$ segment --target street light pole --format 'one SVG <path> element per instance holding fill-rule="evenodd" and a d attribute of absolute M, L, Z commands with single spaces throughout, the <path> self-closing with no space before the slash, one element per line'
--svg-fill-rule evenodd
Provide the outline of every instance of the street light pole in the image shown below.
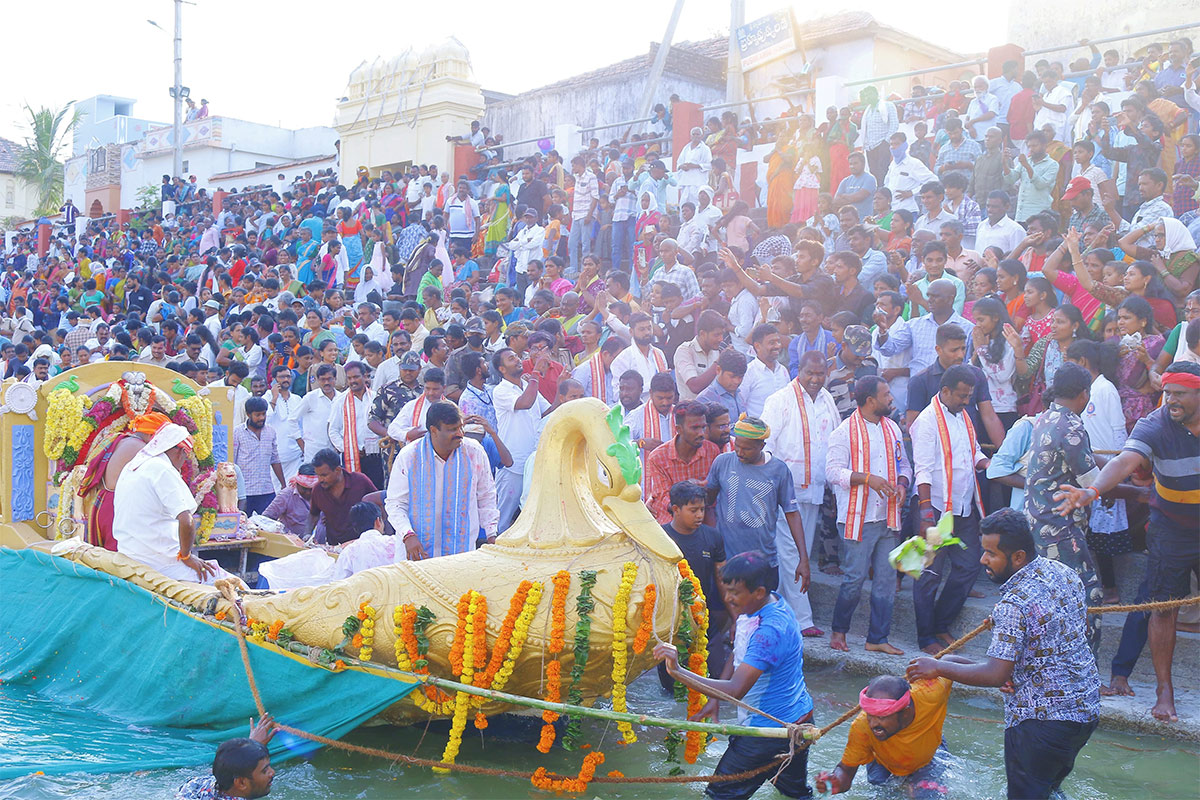
<path fill-rule="evenodd" d="M 180 177 L 183 171 L 182 162 L 183 145 L 182 134 L 183 99 L 182 94 L 182 0 L 174 0 L 174 80 L 173 91 L 174 107 L 173 130 L 173 170 L 172 177 Z"/>

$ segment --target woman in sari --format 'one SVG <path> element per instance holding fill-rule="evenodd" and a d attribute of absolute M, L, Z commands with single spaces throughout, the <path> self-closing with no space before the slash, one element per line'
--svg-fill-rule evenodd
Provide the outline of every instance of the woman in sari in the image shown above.
<path fill-rule="evenodd" d="M 1117 371 L 1117 386 L 1125 416 L 1127 430 L 1131 431 L 1135 422 L 1150 413 L 1157 405 L 1159 394 L 1151 378 L 1150 369 L 1165 344 L 1165 338 L 1158 334 L 1154 319 L 1154 313 L 1148 301 L 1144 297 L 1130 296 L 1120 304 L 1117 315 L 1119 335 L 1110 341 L 1118 346 L 1119 360 Z"/>
<path fill-rule="evenodd" d="M 335 338 L 331 332 L 324 327 L 324 320 L 319 310 L 311 309 L 306 312 L 304 323 L 306 330 L 302 337 L 302 343 L 317 351 L 325 341 L 333 341 Z"/>
<path fill-rule="evenodd" d="M 831 192 L 836 193 L 841 181 L 850 174 L 848 158 L 853 143 L 857 137 L 857 130 L 849 117 L 849 108 L 842 109 L 845 117 L 839 116 L 836 106 L 830 106 L 827 110 L 828 127 L 824 137 L 828 148 L 830 161 L 830 177 L 829 188 Z"/>
<path fill-rule="evenodd" d="M 803 140 L 800 146 L 800 156 L 796 180 L 793 185 L 794 195 L 790 221 L 803 225 L 816 214 L 821 183 L 822 165 L 817 144 L 809 137 Z"/>
<path fill-rule="evenodd" d="M 1005 338 L 1012 347 L 1016 356 L 1015 368 L 1016 376 L 1015 386 L 1020 397 L 1017 407 L 1018 412 L 1025 415 L 1036 415 L 1045 409 L 1044 398 L 1059 367 L 1063 364 L 1068 348 L 1088 330 L 1081 312 L 1073 305 L 1063 304 L 1052 311 L 1050 331 L 1026 351 L 1017 331 L 1009 325 L 1004 331 Z"/>
<path fill-rule="evenodd" d="M 605 281 L 599 276 L 600 266 L 599 258 L 591 253 L 581 258 L 581 271 L 573 289 L 580 297 L 578 313 L 583 314 L 594 308 L 599 295 L 605 288 Z M 574 333 L 572 330 L 568 330 L 568 334 Z"/>
<path fill-rule="evenodd" d="M 1025 306 L 1028 311 L 1028 316 L 1019 328 L 1024 353 L 1029 353 L 1037 342 L 1049 333 L 1053 322 L 1052 312 L 1058 305 L 1058 298 L 1053 286 L 1047 279 L 1039 275 L 1028 279 L 1025 284 L 1023 296 Z"/>
<path fill-rule="evenodd" d="M 1177 219 L 1170 217 L 1165 217 L 1152 224 L 1132 229 L 1117 242 L 1121 248 L 1136 259 L 1149 262 L 1161 278 L 1166 288 L 1174 297 L 1175 305 L 1181 306 L 1189 293 L 1197 287 L 1197 279 L 1200 274 L 1200 259 L 1196 252 L 1196 242 L 1186 226 Z M 1153 234 L 1154 244 L 1153 248 L 1144 247 L 1137 244 L 1138 240 L 1148 234 Z"/>
<path fill-rule="evenodd" d="M 337 230 L 347 257 L 348 263 L 344 281 L 346 290 L 354 290 L 361 278 L 361 270 L 364 263 L 363 226 L 361 221 L 354 217 L 350 208 L 340 208 L 339 213 L 340 219 L 337 225 Z"/>
<path fill-rule="evenodd" d="M 1116 308 L 1131 296 L 1142 296 L 1153 310 L 1158 329 L 1170 330 L 1178 321 L 1176 305 L 1151 262 L 1138 260 L 1125 267 L 1121 285 L 1111 285 L 1110 281 L 1124 266 L 1119 262 L 1112 262 L 1104 268 L 1102 284 L 1095 282 L 1086 269 L 1077 271 L 1076 276 L 1081 286 L 1096 299 L 1112 308 Z"/>
<path fill-rule="evenodd" d="M 333 338 L 327 338 L 320 343 L 318 351 L 318 359 L 309 367 L 307 375 L 307 386 L 312 387 L 317 386 L 317 370 L 324 364 L 332 365 L 336 370 L 335 387 L 338 391 L 343 391 L 346 386 L 346 378 L 343 366 L 339 363 L 340 355 L 337 345 Z"/>
<path fill-rule="evenodd" d="M 483 254 L 488 257 L 495 257 L 500 244 L 507 239 L 511 218 L 509 210 L 513 200 L 509 186 L 507 172 L 501 170 L 490 197 L 490 219 L 486 227 Z"/>
<path fill-rule="evenodd" d="M 767 228 L 778 229 L 787 224 L 791 214 L 793 201 L 792 190 L 796 178 L 794 168 L 796 157 L 795 151 L 790 145 L 791 129 L 788 125 L 776 141 L 774 150 L 763 160 L 767 163 Z"/>
<path fill-rule="evenodd" d="M 314 265 L 320 250 L 320 244 L 314 239 L 310 227 L 300 227 L 300 239 L 296 246 L 296 255 L 297 278 L 302 284 L 307 285 L 316 279 Z"/>
<path fill-rule="evenodd" d="M 658 227 L 661 217 L 658 207 L 656 195 L 652 189 L 644 189 L 639 193 L 636 207 L 637 213 L 634 234 L 634 241 L 640 241 L 647 226 Z"/>

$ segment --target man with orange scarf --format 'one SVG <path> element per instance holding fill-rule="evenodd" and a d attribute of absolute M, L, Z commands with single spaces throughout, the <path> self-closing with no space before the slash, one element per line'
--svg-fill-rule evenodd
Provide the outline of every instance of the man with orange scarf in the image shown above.
<path fill-rule="evenodd" d="M 114 507 L 114 495 L 118 478 L 125 467 L 169 420 L 163 413 L 150 412 L 134 419 L 124 431 L 96 457 L 89 460 L 83 481 L 77 492 L 82 496 L 93 494 L 88 514 L 87 538 L 89 543 L 116 552 L 117 546 L 112 534 Z M 70 502 L 69 498 L 61 498 L 59 502 Z"/>

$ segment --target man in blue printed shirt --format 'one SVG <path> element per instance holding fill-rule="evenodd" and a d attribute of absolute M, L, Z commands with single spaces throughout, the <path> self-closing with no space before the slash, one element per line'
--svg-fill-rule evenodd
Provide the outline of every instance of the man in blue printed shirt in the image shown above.
<path fill-rule="evenodd" d="M 736 555 L 726 561 L 720 574 L 726 605 L 737 616 L 733 659 L 727 661 L 721 679 L 704 678 L 680 666 L 675 646 L 662 642 L 653 651 L 671 677 L 702 693 L 722 692 L 743 701 L 757 711 L 738 708 L 738 724 L 761 727 L 781 727 L 780 720 L 790 723 L 812 723 L 814 705 L 806 687 L 803 671 L 803 641 L 792 610 L 775 591 L 779 573 L 763 552 L 754 550 Z M 788 740 L 732 736 L 714 774 L 729 775 L 764 766 L 789 751 Z M 808 798 L 812 793 L 807 781 L 808 749 L 797 749 L 785 768 L 772 779 L 778 791 L 789 798 Z M 709 784 L 705 794 L 713 798 L 749 798 L 776 770 L 767 769 L 746 779 Z M 714 698 L 692 717 L 696 719 L 715 718 L 720 704 Z"/>
<path fill-rule="evenodd" d="M 964 663 L 967 659 L 940 660 L 928 657 L 913 659 L 906 673 L 910 681 L 943 677 L 966 685 L 998 687 L 1010 684 L 1012 691 L 1004 696 L 1005 722 L 1004 751 L 1009 800 L 1048 798 L 1056 792 L 1074 767 L 1075 759 L 1098 725 L 1100 676 L 1086 637 L 1087 606 L 1082 582 L 1070 567 L 1039 555 L 1026 516 L 1015 509 L 1002 509 L 981 520 L 980 526 L 983 554 L 980 559 L 991 581 L 1001 584 L 1001 597 L 992 612 L 992 640 L 983 663 Z"/>

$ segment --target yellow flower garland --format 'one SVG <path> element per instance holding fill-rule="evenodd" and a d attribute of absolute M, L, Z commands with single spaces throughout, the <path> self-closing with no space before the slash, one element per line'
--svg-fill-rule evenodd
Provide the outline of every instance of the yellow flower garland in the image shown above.
<path fill-rule="evenodd" d="M 194 454 L 198 460 L 202 460 L 212 455 L 214 414 L 211 401 L 206 397 L 197 394 L 180 400 L 177 405 L 186 411 L 197 426 L 197 433 L 193 436 L 194 446 Z"/>
<path fill-rule="evenodd" d="M 373 654 L 374 632 L 376 610 L 365 602 L 360 605 L 360 610 L 365 615 L 361 622 L 360 633 L 362 637 L 362 644 L 359 650 L 358 660 L 366 662 L 371 660 Z"/>
<path fill-rule="evenodd" d="M 471 695 L 461 691 L 456 693 L 454 713 L 448 739 L 441 760 L 445 763 L 454 763 L 461 746 L 462 736 L 466 726 L 468 714 L 471 703 Z M 482 596 L 476 590 L 470 590 L 469 595 L 468 609 L 465 620 L 465 631 L 461 674 L 457 677 L 462 684 L 470 684 L 474 671 L 474 627 L 475 615 Z M 434 767 L 434 772 L 448 775 L 449 769 Z"/>
<path fill-rule="evenodd" d="M 542 595 L 544 585 L 540 582 L 532 582 L 525 603 L 515 623 L 508 652 L 503 664 L 497 673 L 491 685 L 493 689 L 502 690 L 511 676 L 515 667 L 515 663 L 522 650 Z"/>
<path fill-rule="evenodd" d="M 52 461 L 60 459 L 68 440 L 79 424 L 85 408 L 85 396 L 76 397 L 68 388 L 58 388 L 51 392 L 47 408 L 47 415 L 43 446 L 46 457 Z"/>
<path fill-rule="evenodd" d="M 635 562 L 626 562 L 623 567 L 621 581 L 614 600 L 612 624 L 613 628 L 612 651 L 613 657 L 612 678 L 613 682 L 612 695 L 613 711 L 627 712 L 626 695 L 626 683 L 628 662 L 627 643 L 627 619 L 628 607 L 634 582 L 637 576 L 638 568 Z M 629 722 L 620 721 L 618 727 L 626 744 L 631 744 L 637 741 L 637 736 Z"/>

